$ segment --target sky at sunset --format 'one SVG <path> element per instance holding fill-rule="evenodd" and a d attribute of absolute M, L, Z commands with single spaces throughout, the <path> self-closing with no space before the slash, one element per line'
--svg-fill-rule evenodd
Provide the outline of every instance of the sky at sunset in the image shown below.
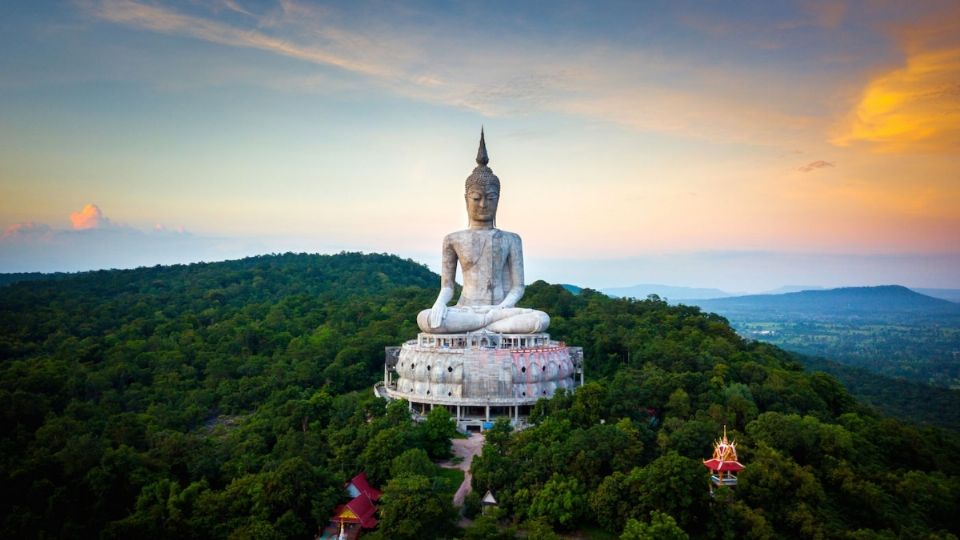
<path fill-rule="evenodd" d="M 523 235 L 528 282 L 538 279 L 597 287 L 660 283 L 754 292 L 786 285 L 842 286 L 897 283 L 915 287 L 960 288 L 960 2 L 386 2 L 71 0 L 60 2 L 12 2 L 3 6 L 0 31 L 0 272 L 76 270 L 218 260 L 272 252 L 391 252 L 438 268 L 441 236 L 466 225 L 462 183 L 473 168 L 480 128 L 484 125 L 491 166 L 503 183 L 497 226 Z"/>

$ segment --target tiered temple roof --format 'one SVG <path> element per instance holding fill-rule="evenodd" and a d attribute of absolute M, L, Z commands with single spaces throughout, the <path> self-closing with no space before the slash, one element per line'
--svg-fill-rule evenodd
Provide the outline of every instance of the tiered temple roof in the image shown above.
<path fill-rule="evenodd" d="M 351 496 L 355 497 L 361 494 L 365 495 L 373 502 L 377 501 L 381 496 L 381 492 L 370 485 L 364 472 L 361 472 L 348 482 L 345 486 L 345 488 Z"/>
<path fill-rule="evenodd" d="M 343 486 L 353 499 L 347 503 L 336 507 L 331 522 L 336 523 L 353 523 L 360 524 L 362 528 L 367 529 L 376 527 L 377 523 L 375 516 L 377 509 L 373 503 L 381 498 L 382 493 L 370 485 L 364 472 L 361 472 Z"/>
<path fill-rule="evenodd" d="M 344 505 L 340 505 L 335 509 L 333 521 L 348 523 L 359 523 L 362 528 L 368 529 L 376 527 L 378 521 L 374 516 L 376 509 L 369 497 L 363 494 L 356 497 Z"/>
<path fill-rule="evenodd" d="M 724 426 L 723 436 L 715 442 L 714 452 L 712 458 L 703 462 L 706 467 L 712 471 L 717 472 L 722 472 L 733 473 L 741 471 L 745 468 L 738 460 L 735 442 L 729 442 L 726 433 L 726 427 Z"/>

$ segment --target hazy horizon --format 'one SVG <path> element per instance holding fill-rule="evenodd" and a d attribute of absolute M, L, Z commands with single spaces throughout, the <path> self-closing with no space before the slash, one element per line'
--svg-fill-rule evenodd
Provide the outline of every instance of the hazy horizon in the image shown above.
<path fill-rule="evenodd" d="M 699 252 L 650 255 L 646 257 L 597 260 L 575 259 L 526 259 L 526 280 L 528 284 L 540 279 L 557 284 L 568 284 L 600 290 L 648 285 L 690 288 L 712 288 L 733 294 L 752 294 L 768 292 L 779 288 L 801 286 L 828 288 L 859 286 L 902 285 L 914 289 L 959 289 L 952 269 L 960 267 L 960 255 L 950 254 L 911 256 L 780 253 L 758 252 L 726 253 Z M 194 238 L 187 234 L 187 238 L 170 236 L 155 244 L 147 243 L 139 246 L 183 247 L 187 243 L 196 241 L 200 247 L 223 255 L 206 258 L 188 248 L 164 256 L 153 252 L 131 252 L 122 257 L 107 253 L 100 259 L 104 264 L 90 266 L 61 260 L 49 253 L 35 254 L 44 259 L 35 266 L 11 266 L 6 259 L 0 258 L 0 273 L 71 273 L 115 269 L 129 269 L 159 265 L 209 263 L 285 252 L 333 254 L 345 251 L 358 251 L 366 253 L 390 253 L 425 265 L 435 272 L 439 272 L 439 254 L 351 249 L 345 246 L 323 250 L 298 249 L 290 246 L 278 249 L 244 250 L 250 247 L 235 239 Z M 762 265 L 772 271 L 740 276 L 741 267 Z M 908 281 L 916 278 L 915 266 L 919 263 L 927 268 L 920 283 Z M 852 275 L 844 279 L 833 278 L 837 268 L 849 269 Z M 125 240 L 132 249 L 137 247 L 138 234 Z M 804 261 L 816 263 L 816 268 L 799 264 Z M 114 238 L 112 245 L 123 245 Z"/>

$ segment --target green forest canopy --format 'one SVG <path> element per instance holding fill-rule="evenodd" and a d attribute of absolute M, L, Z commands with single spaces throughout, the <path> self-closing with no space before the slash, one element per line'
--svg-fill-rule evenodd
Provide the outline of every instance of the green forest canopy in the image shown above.
<path fill-rule="evenodd" d="M 432 302 L 438 278 L 424 266 L 393 256 L 347 253 L 331 256 L 284 254 L 220 263 L 93 272 L 13 284 L 0 289 L 0 466 L 7 495 L 0 510 L 0 537 L 68 536 L 117 538 L 306 537 L 326 523 L 335 504 L 344 501 L 343 482 L 362 469 L 384 490 L 381 538 L 482 536 L 480 529 L 457 532 L 446 486 L 412 449 L 424 449 L 435 460 L 448 451 L 440 408 L 431 423 L 413 425 L 402 402 L 386 406 L 369 389 L 382 374 L 383 348 L 416 336 L 415 313 Z M 698 538 L 947 537 L 960 531 L 960 440 L 955 432 L 903 423 L 861 406 L 830 375 L 804 372 L 795 357 L 775 347 L 741 339 L 721 317 L 655 300 L 616 300 L 586 289 L 576 297 L 562 287 L 538 282 L 528 288 L 523 304 L 550 312 L 553 337 L 584 347 L 589 383 L 572 395 L 562 393 L 534 408 L 535 426 L 516 434 L 503 422 L 490 431 L 483 456 L 474 461 L 474 489 L 497 492 L 502 519 L 540 534 L 588 526 L 635 538 L 654 530 Z M 737 488 L 709 496 L 702 462 L 724 424 L 737 440 L 746 469 Z"/>

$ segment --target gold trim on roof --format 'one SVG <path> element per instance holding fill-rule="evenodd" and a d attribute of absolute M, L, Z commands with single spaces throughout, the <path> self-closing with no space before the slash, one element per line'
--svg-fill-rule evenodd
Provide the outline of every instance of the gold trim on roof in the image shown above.
<path fill-rule="evenodd" d="M 714 442 L 714 451 L 712 459 L 715 459 L 726 462 L 738 461 L 736 450 L 736 441 L 732 442 L 728 441 L 726 430 L 726 426 L 723 427 L 723 437 Z"/>

